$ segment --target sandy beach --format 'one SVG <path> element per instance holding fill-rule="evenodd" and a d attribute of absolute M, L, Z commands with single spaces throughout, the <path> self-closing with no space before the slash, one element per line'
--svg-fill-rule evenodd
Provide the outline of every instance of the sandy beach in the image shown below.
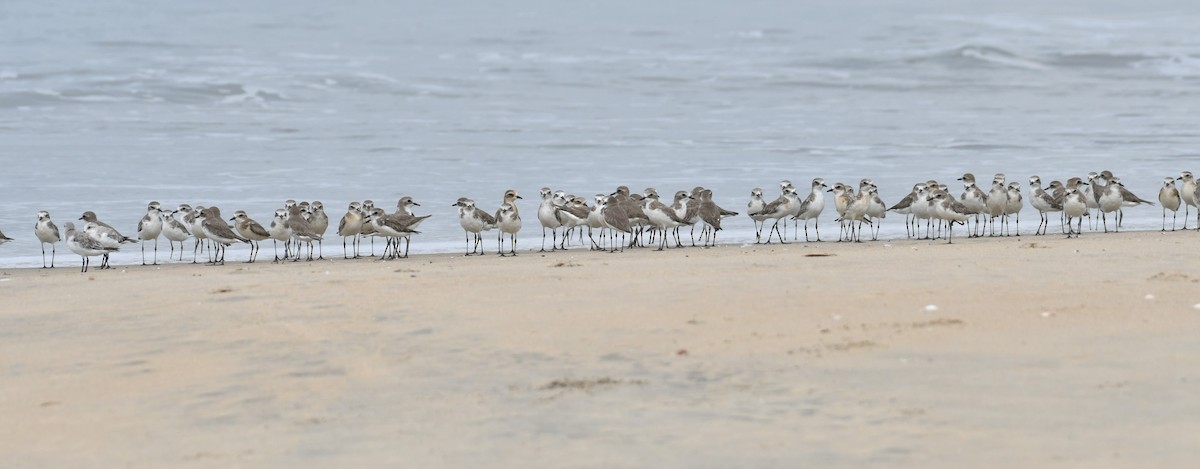
<path fill-rule="evenodd" d="M 270 264 L 135 266 L 80 274 L 77 257 L 62 256 L 59 269 L 0 270 L 0 458 L 8 467 L 231 466 L 747 467 L 896 465 L 913 467 L 1186 466 L 1200 459 L 1200 339 L 1200 270 L 1188 256 L 1200 242 L 1195 232 L 1102 234 L 961 240 L 955 243 L 899 240 L 860 244 L 822 242 L 594 254 L 583 249 L 510 258 L 431 255 L 386 262 L 366 259 Z"/>

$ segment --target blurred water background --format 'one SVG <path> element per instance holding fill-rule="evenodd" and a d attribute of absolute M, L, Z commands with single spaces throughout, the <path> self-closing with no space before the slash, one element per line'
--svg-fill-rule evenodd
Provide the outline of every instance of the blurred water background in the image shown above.
<path fill-rule="evenodd" d="M 650 185 L 665 194 L 699 185 L 713 188 L 719 205 L 743 212 L 751 188 L 760 187 L 773 199 L 783 178 L 805 190 L 813 177 L 849 182 L 872 177 L 888 204 L 900 199 L 915 182 L 931 178 L 949 182 L 969 170 L 985 181 L 998 171 L 1023 184 L 1032 173 L 1047 181 L 1108 169 L 1137 194 L 1154 201 L 1162 177 L 1200 168 L 1200 11 L 1193 2 L 1002 1 L 954 2 L 936 0 L 827 2 L 761 1 L 462 2 L 265 0 L 188 2 L 8 0 L 0 8 L 0 231 L 17 240 L 0 248 L 0 267 L 40 266 L 40 250 L 32 232 L 37 210 L 49 210 L 60 227 L 90 209 L 131 237 L 148 201 L 217 205 L 227 214 L 242 208 L 265 225 L 285 199 L 322 200 L 333 222 L 330 239 L 347 202 L 368 199 L 390 209 L 401 195 L 412 195 L 432 217 L 411 247 L 415 253 L 461 250 L 463 238 L 452 203 L 462 195 L 493 211 L 508 187 L 523 193 L 526 227 L 518 247 L 534 247 L 541 238 L 534 212 L 542 185 L 589 197 L 624 184 L 638 191 Z M 1127 210 L 1126 229 L 1159 229 L 1158 207 Z M 752 224 L 745 218 L 727 221 L 724 242 L 753 241 Z M 900 216 L 885 220 L 884 237 L 904 237 Z M 136 245 L 117 255 L 115 263 L 139 263 Z M 60 244 L 60 265 L 77 265 L 78 258 Z M 823 217 L 826 238 L 837 235 L 831 209 Z M 1022 229 L 1031 231 L 1038 215 L 1027 206 Z"/>

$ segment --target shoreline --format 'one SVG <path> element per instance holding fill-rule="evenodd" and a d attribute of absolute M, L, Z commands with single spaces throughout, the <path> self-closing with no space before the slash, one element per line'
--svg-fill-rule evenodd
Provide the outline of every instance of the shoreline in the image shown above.
<path fill-rule="evenodd" d="M 275 261 L 268 259 L 264 261 L 264 254 L 259 254 L 257 262 L 250 264 L 245 261 L 249 254 L 248 249 L 233 251 L 234 258 L 227 257 L 225 266 L 267 264 L 281 264 L 320 262 L 358 262 L 370 260 L 381 261 L 382 244 L 375 256 L 362 255 L 358 258 L 346 258 L 332 253 L 324 259 Z M 815 241 L 791 240 L 781 246 L 812 245 L 816 246 L 829 245 L 865 246 L 877 244 L 907 243 L 920 244 L 946 244 L 945 236 L 935 239 L 893 238 L 881 238 L 875 241 L 867 240 L 859 242 L 829 240 Z M 994 241 L 1013 240 L 1017 242 L 1024 240 L 1059 239 L 1068 240 L 1060 232 L 1052 232 L 1044 235 L 1033 235 L 1029 234 L 1002 236 L 983 236 L 969 239 L 965 234 L 955 234 L 955 243 L 977 243 L 985 240 Z M 124 264 L 113 264 L 114 269 L 145 268 L 172 266 L 190 266 L 221 267 L 201 260 L 194 264 L 185 259 L 183 261 L 175 260 L 166 261 L 160 260 L 158 265 Z M 1130 234 L 1152 234 L 1169 235 L 1179 232 L 1180 236 L 1185 236 L 1187 232 L 1198 231 L 1194 228 L 1170 231 L 1148 230 L 1129 230 L 1118 232 L 1086 232 L 1086 237 L 1097 236 L 1120 236 Z M 556 255 L 564 251 L 570 253 L 582 252 L 604 254 L 608 251 L 591 251 L 586 244 L 577 244 L 563 250 L 541 252 L 534 250 L 518 251 L 519 257 L 530 255 Z M 411 254 L 409 258 L 393 259 L 388 261 L 402 261 L 442 257 L 481 257 L 477 255 L 465 256 L 461 250 L 456 252 L 420 252 Z M 54 269 L 38 267 L 0 267 L 0 272 L 27 270 L 35 271 L 79 268 L 81 264 L 77 262 L 65 265 L 57 262 Z M 769 245 L 744 242 L 722 242 L 717 244 L 717 248 L 747 248 L 780 246 L 778 240 Z M 667 247 L 666 252 L 681 249 L 713 249 L 702 245 L 690 246 L 685 238 L 683 248 Z M 648 246 L 624 249 L 629 252 L 656 251 L 656 247 Z M 100 257 L 96 256 L 88 273 L 104 271 L 96 269 Z M 80 257 L 63 246 L 67 256 L 75 258 Z M 499 257 L 495 251 L 485 251 L 486 255 Z M 242 243 L 229 247 L 242 247 Z M 136 243 L 125 246 L 137 247 Z M 956 231 L 965 230 L 957 226 Z M 625 254 L 622 250 L 614 254 Z M 134 251 L 121 251 L 126 254 Z"/>

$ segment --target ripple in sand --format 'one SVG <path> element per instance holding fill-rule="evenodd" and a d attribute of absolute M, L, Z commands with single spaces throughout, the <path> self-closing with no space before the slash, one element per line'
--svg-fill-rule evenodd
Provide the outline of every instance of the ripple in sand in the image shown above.
<path fill-rule="evenodd" d="M 605 389 L 614 387 L 620 385 L 634 385 L 641 386 L 647 384 L 642 380 L 625 380 L 608 377 L 602 377 L 593 379 L 578 379 L 566 378 L 554 380 L 540 387 L 539 390 L 548 391 L 580 391 L 591 392 L 600 389 Z"/>

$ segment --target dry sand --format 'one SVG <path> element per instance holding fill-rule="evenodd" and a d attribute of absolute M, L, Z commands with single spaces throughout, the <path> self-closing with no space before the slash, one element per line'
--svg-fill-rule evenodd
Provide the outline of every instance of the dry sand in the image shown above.
<path fill-rule="evenodd" d="M 1190 256 L 1200 244 L 1200 233 L 1151 233 L 967 240 L 953 244 L 905 240 L 860 244 L 820 243 L 592 254 L 583 249 L 510 258 L 439 255 L 384 262 L 371 260 L 118 268 L 81 274 L 73 267 L 2 271 L 0 279 L 0 457 L 5 466 L 272 466 L 673 467 L 902 465 L 927 467 L 1128 466 L 1190 466 L 1200 459 L 1200 271 Z"/>

